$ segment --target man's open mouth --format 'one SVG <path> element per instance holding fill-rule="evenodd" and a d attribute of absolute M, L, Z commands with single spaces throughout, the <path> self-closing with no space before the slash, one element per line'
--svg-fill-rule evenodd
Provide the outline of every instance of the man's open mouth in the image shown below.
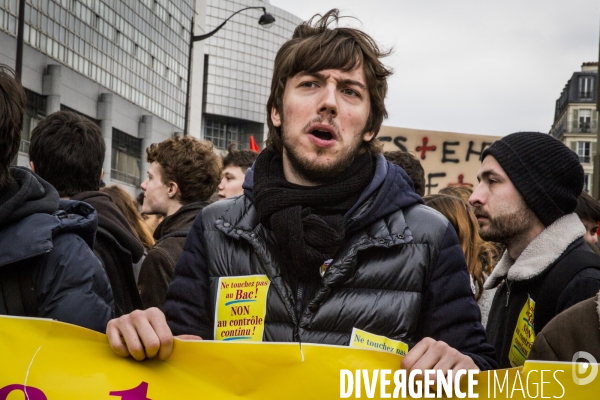
<path fill-rule="evenodd" d="M 316 137 L 323 140 L 331 140 L 333 139 L 333 135 L 328 131 L 326 130 L 322 130 L 316 129 L 312 131 L 311 130 L 311 134 Z"/>

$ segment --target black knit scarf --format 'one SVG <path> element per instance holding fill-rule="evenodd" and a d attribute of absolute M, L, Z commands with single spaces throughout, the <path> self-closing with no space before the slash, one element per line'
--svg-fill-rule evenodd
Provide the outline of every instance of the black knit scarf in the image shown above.
<path fill-rule="evenodd" d="M 261 223 L 272 231 L 288 262 L 283 266 L 290 274 L 300 279 L 307 278 L 314 278 L 323 262 L 333 257 L 344 240 L 345 232 L 343 215 L 358 201 L 360 195 L 372 179 L 374 166 L 371 156 L 367 153 L 357 156 L 352 164 L 341 174 L 319 186 L 301 186 L 289 182 L 284 178 L 282 156 L 265 149 L 259 156 L 254 165 L 254 201 Z"/>

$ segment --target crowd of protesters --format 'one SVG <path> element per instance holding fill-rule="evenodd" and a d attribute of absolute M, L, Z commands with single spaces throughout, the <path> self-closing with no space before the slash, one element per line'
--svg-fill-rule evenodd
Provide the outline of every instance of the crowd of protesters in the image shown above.
<path fill-rule="evenodd" d="M 407 152 L 384 152 L 376 137 L 386 113 L 384 102 L 390 70 L 380 61 L 386 55 L 368 35 L 356 29 L 337 27 L 338 13 L 336 9 L 300 25 L 277 53 L 267 110 L 268 138 L 261 154 L 231 146 L 225 158 L 218 157 L 210 142 L 179 136 L 149 146 L 145 151 L 149 167 L 137 202 L 118 186 L 101 187 L 106 144 L 97 125 L 76 113 L 62 110 L 43 119 L 31 133 L 30 168 L 10 166 L 19 148 L 25 104 L 25 92 L 9 68 L 0 65 L 0 314 L 51 318 L 106 333 L 112 350 L 125 357 L 167 359 L 172 352 L 174 335 L 187 339 L 213 339 L 218 278 L 266 274 L 272 287 L 267 298 L 263 340 L 349 345 L 353 327 L 406 343 L 411 349 L 401 362 L 404 369 L 489 369 L 519 366 L 528 358 L 569 361 L 577 351 L 587 351 L 600 358 L 599 318 L 600 262 L 596 233 L 600 219 L 600 203 L 583 191 L 584 174 L 577 155 L 551 135 L 525 131 L 505 136 L 483 151 L 477 187 L 448 187 L 433 195 L 425 195 L 424 172 L 419 160 Z"/>

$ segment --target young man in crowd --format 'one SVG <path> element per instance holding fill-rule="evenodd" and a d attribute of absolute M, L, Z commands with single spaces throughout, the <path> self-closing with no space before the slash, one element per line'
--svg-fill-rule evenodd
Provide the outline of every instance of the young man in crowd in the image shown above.
<path fill-rule="evenodd" d="M 165 216 L 154 232 L 155 244 L 144 260 L 139 273 L 138 284 L 144 308 L 155 307 L 162 309 L 169 284 L 177 261 L 182 251 L 186 237 L 198 213 L 209 204 L 208 200 L 215 190 L 221 177 L 221 159 L 214 153 L 212 143 L 207 141 L 199 141 L 190 136 L 172 138 L 146 148 L 146 159 L 150 164 L 146 180 L 141 184 L 144 194 L 142 213 Z"/>
<path fill-rule="evenodd" d="M 585 191 L 583 191 L 578 198 L 577 206 L 575 212 L 578 216 L 585 227 L 586 231 L 584 239 L 596 254 L 600 254 L 600 251 L 597 246 L 598 241 L 597 232 L 600 219 L 600 203 Z"/>
<path fill-rule="evenodd" d="M 390 71 L 379 61 L 384 54 L 366 33 L 350 28 L 329 28 L 339 17 L 336 9 L 297 27 L 292 38 L 281 47 L 275 60 L 272 90 L 267 106 L 269 133 L 267 145 L 246 177 L 244 196 L 216 202 L 203 210 L 191 228 L 167 295 L 164 316 L 157 308 L 136 312 L 110 322 L 106 333 L 114 351 L 123 356 L 131 355 L 136 359 L 170 356 L 174 334 L 213 339 L 215 328 L 227 322 L 220 317 L 216 306 L 220 279 L 252 275 L 271 281 L 267 296 L 262 296 L 267 313 L 260 323 L 264 341 L 297 342 L 351 345 L 353 328 L 403 342 L 412 347 L 402 362 L 406 369 L 487 369 L 496 367 L 493 349 L 487 342 L 470 286 L 466 263 L 453 228 L 440 214 L 424 206 L 402 169 L 387 162 L 375 137 L 386 114 L 384 102 Z"/>
<path fill-rule="evenodd" d="M 0 304 L 0 314 L 48 318 L 81 326 L 104 333 L 107 323 L 113 316 L 113 299 L 109 282 L 100 262 L 90 249 L 93 245 L 97 221 L 95 209 L 81 202 L 60 200 L 57 191 L 48 183 L 26 168 L 10 166 L 19 149 L 26 99 L 24 91 L 9 68 L 0 64 Z"/>
<path fill-rule="evenodd" d="M 578 302 L 593 296 L 600 290 L 600 258 L 594 254 L 584 241 L 585 228 L 574 211 L 583 186 L 584 173 L 577 155 L 556 139 L 547 134 L 526 132 L 520 132 L 503 137 L 483 152 L 481 168 L 478 173 L 479 183 L 470 198 L 480 225 L 480 235 L 483 239 L 500 243 L 506 246 L 504 254 L 483 287 L 488 290 L 499 285 L 491 308 L 487 326 L 488 338 L 495 347 L 501 369 L 523 365 L 537 333 L 541 331 L 548 321 L 563 310 Z"/>
<path fill-rule="evenodd" d="M 105 143 L 99 127 L 92 121 L 76 113 L 69 111 L 59 111 L 43 119 L 32 132 L 29 151 L 30 165 L 32 170 L 55 187 L 61 198 L 83 201 L 95 208 L 98 214 L 98 229 L 94 246 L 94 252 L 101 261 L 110 281 L 115 301 L 115 312 L 117 316 L 129 313 L 134 310 L 143 308 L 134 277 L 133 264 L 139 261 L 144 251 L 143 245 L 135 235 L 127 220 L 108 195 L 99 191 L 100 181 L 103 175 L 103 165 L 105 153 Z"/>
<path fill-rule="evenodd" d="M 235 144 L 231 144 L 228 149 L 228 153 L 223 159 L 223 176 L 219 185 L 218 186 L 218 199 L 220 200 L 236 196 L 243 194 L 243 190 L 242 186 L 245 178 L 246 172 L 252 165 L 258 156 L 258 153 L 250 150 L 237 150 Z"/>

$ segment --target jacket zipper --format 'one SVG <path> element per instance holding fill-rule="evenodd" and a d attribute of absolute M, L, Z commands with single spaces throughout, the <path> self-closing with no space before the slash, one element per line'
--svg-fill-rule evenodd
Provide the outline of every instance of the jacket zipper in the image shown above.
<path fill-rule="evenodd" d="M 296 307 L 297 323 L 294 330 L 295 330 L 294 334 L 295 338 L 299 343 L 300 341 L 299 328 L 299 324 L 301 316 L 302 308 L 302 300 L 304 289 L 304 284 L 302 281 L 298 281 L 298 286 L 296 294 Z"/>
<path fill-rule="evenodd" d="M 302 309 L 302 300 L 304 289 L 304 284 L 301 280 L 298 283 L 297 295 L 296 302 L 296 311 L 298 323 L 300 320 Z"/>
<path fill-rule="evenodd" d="M 507 294 L 505 307 L 508 307 L 509 299 L 510 295 L 510 291 L 511 287 L 510 288 L 511 283 L 512 282 L 507 279 L 506 281 L 507 289 Z"/>

